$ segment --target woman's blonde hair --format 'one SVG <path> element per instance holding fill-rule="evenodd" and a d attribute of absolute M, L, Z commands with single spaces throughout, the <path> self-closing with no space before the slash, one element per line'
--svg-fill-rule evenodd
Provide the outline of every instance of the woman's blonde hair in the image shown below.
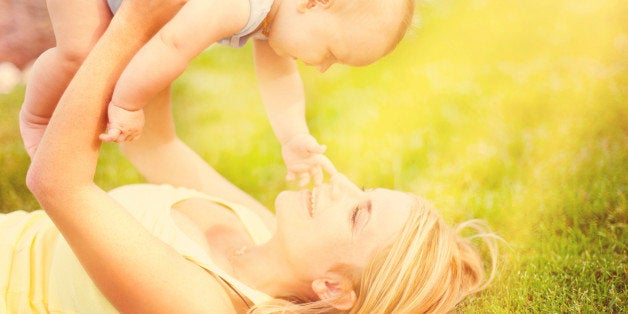
<path fill-rule="evenodd" d="M 435 210 L 422 199 L 417 198 L 417 209 L 412 211 L 408 221 L 392 243 L 378 251 L 363 270 L 353 268 L 346 270 L 348 276 L 353 279 L 357 299 L 353 307 L 348 313 L 435 313 L 448 312 L 467 296 L 483 289 L 492 281 L 496 273 L 497 245 L 498 236 L 494 235 L 482 220 L 471 220 L 461 223 L 455 228 L 449 227 Z M 249 313 L 344 313 L 331 306 L 328 302 L 320 301 L 299 304 L 280 299 L 276 299 L 268 303 L 258 305 L 250 310 Z M 487 246 L 489 258 L 491 262 L 489 277 L 485 277 L 485 264 L 481 254 L 470 241 L 477 238 Z M 464 238 L 461 233 L 468 229 L 474 230 L 475 234 Z"/>

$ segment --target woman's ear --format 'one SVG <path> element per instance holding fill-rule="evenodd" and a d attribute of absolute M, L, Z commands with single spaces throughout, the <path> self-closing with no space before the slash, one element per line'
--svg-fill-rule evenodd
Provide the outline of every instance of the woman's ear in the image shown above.
<path fill-rule="evenodd" d="M 324 277 L 320 278 L 314 280 L 311 285 L 314 292 L 318 296 L 320 300 L 325 302 L 342 311 L 346 311 L 352 308 L 358 298 L 353 288 L 351 280 L 347 277 L 336 272 L 331 271 L 326 273 Z"/>
<path fill-rule="evenodd" d="M 312 8 L 319 6 L 323 8 L 327 8 L 331 5 L 334 0 L 299 0 L 297 7 L 299 13 L 303 13 Z"/>

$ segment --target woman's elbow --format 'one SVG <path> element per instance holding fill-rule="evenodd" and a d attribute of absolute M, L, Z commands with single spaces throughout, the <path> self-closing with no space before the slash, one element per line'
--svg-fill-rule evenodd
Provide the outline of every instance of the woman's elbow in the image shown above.
<path fill-rule="evenodd" d="M 31 192 L 37 199 L 41 203 L 44 199 L 59 195 L 62 190 L 67 191 L 72 184 L 73 180 L 69 180 L 69 178 L 61 176 L 57 173 L 55 174 L 50 167 L 42 166 L 41 164 L 33 163 L 28 169 L 26 177 L 26 185 Z"/>
<path fill-rule="evenodd" d="M 44 186 L 42 183 L 42 177 L 40 173 L 32 165 L 28 168 L 28 172 L 26 174 L 26 186 L 37 199 L 39 199 L 39 195 L 44 195 Z"/>
<path fill-rule="evenodd" d="M 46 191 L 50 189 L 47 186 L 46 181 L 44 173 L 41 168 L 33 164 L 32 163 L 27 172 L 26 179 L 26 185 L 33 195 L 39 200 L 40 196 L 48 194 Z"/>

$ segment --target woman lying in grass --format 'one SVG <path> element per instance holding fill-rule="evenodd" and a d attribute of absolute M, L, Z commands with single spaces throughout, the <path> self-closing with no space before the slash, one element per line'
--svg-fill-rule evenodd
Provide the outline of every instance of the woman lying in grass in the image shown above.
<path fill-rule="evenodd" d="M 93 183 L 100 142 L 97 137 L 105 127 L 107 101 L 118 76 L 135 51 L 180 7 L 182 1 L 126 1 L 67 89 L 37 149 L 27 177 L 27 183 L 45 211 L 15 212 L 0 216 L 0 293 L 0 311 L 10 312 L 145 313 L 281 313 L 412 313 L 449 311 L 466 296 L 485 287 L 495 273 L 485 278 L 483 260 L 468 240 L 458 235 L 461 228 L 476 228 L 489 247 L 494 248 L 491 236 L 475 221 L 466 222 L 455 228 L 445 225 L 439 214 L 416 195 L 384 189 L 362 191 L 341 174 L 336 174 L 329 183 L 308 191 L 284 191 L 276 199 L 276 216 L 222 177 L 176 137 L 170 114 L 168 91 L 161 93 L 146 109 L 147 124 L 141 140 L 124 144 L 124 152 L 151 184 L 124 186 L 107 193 Z"/>

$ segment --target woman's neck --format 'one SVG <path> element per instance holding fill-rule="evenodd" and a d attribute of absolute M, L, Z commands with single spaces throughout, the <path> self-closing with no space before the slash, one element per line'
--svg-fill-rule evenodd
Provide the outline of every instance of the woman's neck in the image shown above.
<path fill-rule="evenodd" d="M 309 282 L 300 280 L 299 274 L 294 273 L 287 260 L 272 240 L 265 244 L 248 248 L 241 248 L 233 252 L 233 254 L 228 258 L 232 267 L 231 272 L 233 276 L 250 287 L 263 292 L 273 297 L 286 296 L 305 295 L 309 289 Z"/>

